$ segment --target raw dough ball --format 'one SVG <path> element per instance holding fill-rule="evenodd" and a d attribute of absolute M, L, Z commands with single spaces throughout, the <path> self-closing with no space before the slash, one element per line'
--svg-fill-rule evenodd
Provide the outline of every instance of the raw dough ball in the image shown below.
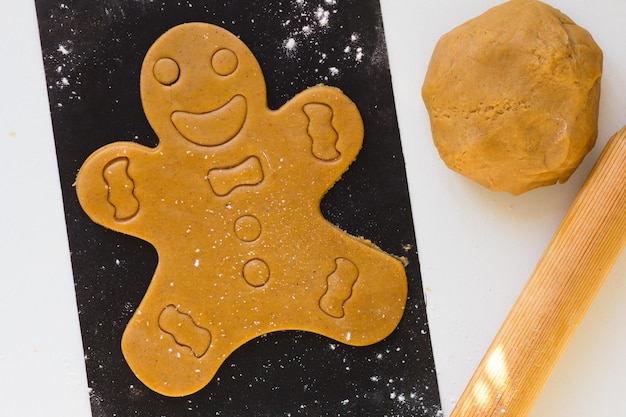
<path fill-rule="evenodd" d="M 537 187 L 566 181 L 595 144 L 602 68 L 602 52 L 588 32 L 559 11 L 543 3 L 533 0 L 511 0 L 488 11 L 445 34 L 439 41 L 433 53 L 421 93 L 429 114 L 434 142 L 442 158 L 448 167 L 493 190 L 520 194 Z"/>

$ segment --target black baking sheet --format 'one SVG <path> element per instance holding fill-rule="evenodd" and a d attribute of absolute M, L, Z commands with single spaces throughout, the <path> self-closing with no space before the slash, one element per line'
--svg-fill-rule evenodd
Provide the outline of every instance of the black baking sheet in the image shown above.
<path fill-rule="evenodd" d="M 395 110 L 379 1 L 367 0 L 302 0 L 280 1 L 252 0 L 215 1 L 125 0 L 36 0 L 42 47 L 71 254 L 93 416 L 159 416 L 439 416 L 441 409 L 427 320 L 405 170 Z M 239 348 L 222 366 L 213 381 L 198 393 L 180 398 L 165 397 L 146 388 L 130 371 L 121 353 L 120 340 L 127 322 L 142 298 L 157 264 L 157 254 L 149 243 L 95 225 L 80 208 L 73 185 L 79 167 L 94 150 L 114 141 L 132 141 L 154 147 L 158 140 L 145 119 L 139 96 L 139 73 L 144 54 L 153 42 L 169 28 L 191 20 L 216 24 L 239 36 L 255 55 L 264 72 L 270 108 L 277 108 L 305 88 L 322 83 L 338 87 L 357 104 L 365 124 L 364 145 L 355 162 L 323 199 L 322 210 L 326 218 L 351 234 L 369 239 L 385 251 L 408 259 L 409 300 L 400 326 L 386 339 L 372 346 L 350 347 L 315 334 L 294 331 L 269 333 Z"/>

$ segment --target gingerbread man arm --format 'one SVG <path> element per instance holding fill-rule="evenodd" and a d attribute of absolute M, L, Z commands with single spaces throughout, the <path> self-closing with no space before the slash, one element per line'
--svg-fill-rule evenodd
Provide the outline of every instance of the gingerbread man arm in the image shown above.
<path fill-rule="evenodd" d="M 354 103 L 338 88 L 321 85 L 309 88 L 297 95 L 282 107 L 279 111 L 288 115 L 296 113 L 304 113 L 307 121 L 306 136 L 310 142 L 311 153 L 318 165 L 326 174 L 330 171 L 338 178 L 355 159 L 362 145 L 364 132 L 363 122 L 359 111 Z"/>
<path fill-rule="evenodd" d="M 80 170 L 75 183 L 77 195 L 81 206 L 93 221 L 110 229 L 140 237 L 135 232 L 140 215 L 141 209 L 139 200 L 136 194 L 136 183 L 133 173 L 134 165 L 154 150 L 134 143 L 126 142 L 118 142 L 106 146 L 93 153 L 84 163 Z"/>

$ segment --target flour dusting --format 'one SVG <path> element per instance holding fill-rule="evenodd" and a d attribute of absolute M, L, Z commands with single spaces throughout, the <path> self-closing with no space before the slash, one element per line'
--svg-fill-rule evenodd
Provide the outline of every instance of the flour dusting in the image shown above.
<path fill-rule="evenodd" d="M 282 47 L 286 55 L 291 59 L 299 60 L 298 48 L 306 46 L 313 49 L 318 57 L 318 67 L 311 70 L 319 74 L 322 82 L 342 75 L 342 67 L 352 68 L 361 63 L 365 56 L 365 51 L 360 42 L 362 36 L 357 30 L 343 39 L 337 37 L 333 29 L 345 29 L 339 21 L 335 22 L 339 11 L 338 0 L 320 0 L 316 2 L 305 0 L 292 0 L 290 12 L 283 15 L 288 17 L 282 21 L 282 26 L 286 31 L 282 43 Z"/>

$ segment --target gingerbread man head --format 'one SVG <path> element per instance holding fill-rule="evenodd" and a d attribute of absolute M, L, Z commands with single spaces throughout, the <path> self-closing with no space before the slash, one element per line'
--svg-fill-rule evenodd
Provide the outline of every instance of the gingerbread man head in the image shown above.
<path fill-rule="evenodd" d="M 174 140 L 178 136 L 197 144 L 212 146 L 226 143 L 240 132 L 248 114 L 253 114 L 266 107 L 265 81 L 257 61 L 246 45 L 227 31 L 219 27 L 202 23 L 190 23 L 175 27 L 154 43 L 145 56 L 141 73 L 141 95 L 145 114 L 161 141 Z"/>

